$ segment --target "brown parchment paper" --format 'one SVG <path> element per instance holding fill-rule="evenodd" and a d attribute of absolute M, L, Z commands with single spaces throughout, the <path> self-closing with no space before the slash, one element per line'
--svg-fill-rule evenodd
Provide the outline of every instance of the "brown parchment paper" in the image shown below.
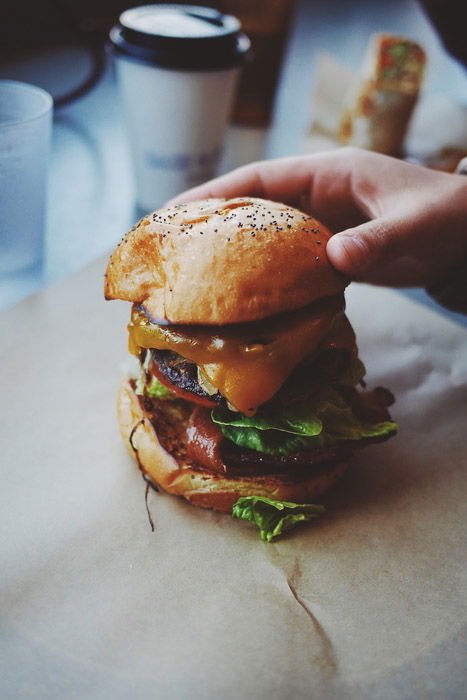
<path fill-rule="evenodd" d="M 271 544 L 262 543 L 252 525 L 193 507 L 178 498 L 150 492 L 148 502 L 156 527 L 151 533 L 144 504 L 145 485 L 119 440 L 115 418 L 115 391 L 126 355 L 126 332 L 129 304 L 102 300 L 103 260 L 73 278 L 44 291 L 0 316 L 1 360 L 1 616 L 0 681 L 2 698 L 268 698 L 454 698 L 463 697 L 466 605 L 465 538 L 467 331 L 393 291 L 354 285 L 347 291 L 348 309 L 368 371 L 368 386 L 386 385 L 398 396 L 393 413 L 400 426 L 399 436 L 388 443 L 368 448 L 325 501 L 328 515 Z"/>

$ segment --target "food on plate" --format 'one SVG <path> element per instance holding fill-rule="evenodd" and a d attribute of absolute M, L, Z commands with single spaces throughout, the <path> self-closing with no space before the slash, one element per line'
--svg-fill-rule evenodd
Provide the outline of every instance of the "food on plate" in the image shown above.
<path fill-rule="evenodd" d="M 361 75 L 346 97 L 339 130 L 339 139 L 344 143 L 391 155 L 400 155 L 407 130 L 422 85 L 426 60 L 425 52 L 418 44 L 406 38 L 379 32 L 371 37 Z"/>
<path fill-rule="evenodd" d="M 316 517 L 323 508 L 311 504 L 342 475 L 356 449 L 387 439 L 397 431 L 387 409 L 394 399 L 387 389 L 363 390 L 364 367 L 358 356 L 355 334 L 345 314 L 343 292 L 347 282 L 327 261 L 326 245 L 331 233 L 313 217 L 280 203 L 245 197 L 227 200 L 209 199 L 162 209 L 146 216 L 125 236 L 108 261 L 105 283 L 105 297 L 133 302 L 129 326 L 129 350 L 137 359 L 137 372 L 123 380 L 118 394 L 118 415 L 122 437 L 146 479 L 169 493 L 182 496 L 195 505 L 225 511 L 257 523 L 265 540 L 301 521 Z"/>

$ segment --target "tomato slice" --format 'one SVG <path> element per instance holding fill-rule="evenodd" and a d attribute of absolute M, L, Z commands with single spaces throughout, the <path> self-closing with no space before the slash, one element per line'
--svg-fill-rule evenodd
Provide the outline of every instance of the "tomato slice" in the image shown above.
<path fill-rule="evenodd" d="M 161 383 L 179 397 L 196 404 L 207 407 L 216 407 L 217 403 L 213 400 L 206 397 L 201 397 L 189 391 L 182 389 L 163 376 L 155 362 L 151 362 L 149 370 Z"/>

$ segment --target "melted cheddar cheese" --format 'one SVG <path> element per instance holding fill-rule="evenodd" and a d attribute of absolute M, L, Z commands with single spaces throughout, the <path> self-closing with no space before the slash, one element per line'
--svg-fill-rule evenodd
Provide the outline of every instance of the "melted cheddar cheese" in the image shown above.
<path fill-rule="evenodd" d="M 346 347 L 353 350 L 355 346 L 355 335 L 344 313 L 343 296 L 329 298 L 300 309 L 256 322 L 226 326 L 206 326 L 158 325 L 150 322 L 141 310 L 133 306 L 131 321 L 128 327 L 130 352 L 138 355 L 143 348 L 153 348 L 173 351 L 198 365 L 202 374 L 226 399 L 237 410 L 246 415 L 253 415 L 259 406 L 273 397 L 297 365 L 320 347 Z"/>

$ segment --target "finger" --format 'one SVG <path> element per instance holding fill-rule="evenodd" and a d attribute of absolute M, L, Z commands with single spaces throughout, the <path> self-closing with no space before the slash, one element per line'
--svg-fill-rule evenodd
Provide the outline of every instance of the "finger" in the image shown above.
<path fill-rule="evenodd" d="M 304 210 L 320 219 L 334 230 L 359 224 L 367 218 L 353 196 L 351 174 L 357 163 L 359 156 L 354 153 L 354 149 L 342 149 L 327 153 L 257 162 L 240 168 L 183 193 L 171 200 L 168 204 L 178 204 L 189 201 L 211 197 L 225 197 L 252 196 L 279 201 Z"/>
<path fill-rule="evenodd" d="M 427 275 L 427 267 L 416 246 L 411 245 L 405 232 L 407 227 L 403 221 L 381 217 L 357 227 L 338 233 L 329 240 L 326 249 L 329 260 L 334 267 L 351 279 L 380 285 L 399 286 L 419 286 L 425 283 Z"/>
<path fill-rule="evenodd" d="M 285 158 L 266 161 L 259 161 L 236 169 L 228 173 L 182 193 L 170 201 L 170 203 L 178 203 L 211 197 L 229 197 L 248 196 L 275 199 L 289 203 L 300 198 L 304 191 L 308 190 L 310 175 L 309 170 L 303 167 L 302 158 Z"/>

